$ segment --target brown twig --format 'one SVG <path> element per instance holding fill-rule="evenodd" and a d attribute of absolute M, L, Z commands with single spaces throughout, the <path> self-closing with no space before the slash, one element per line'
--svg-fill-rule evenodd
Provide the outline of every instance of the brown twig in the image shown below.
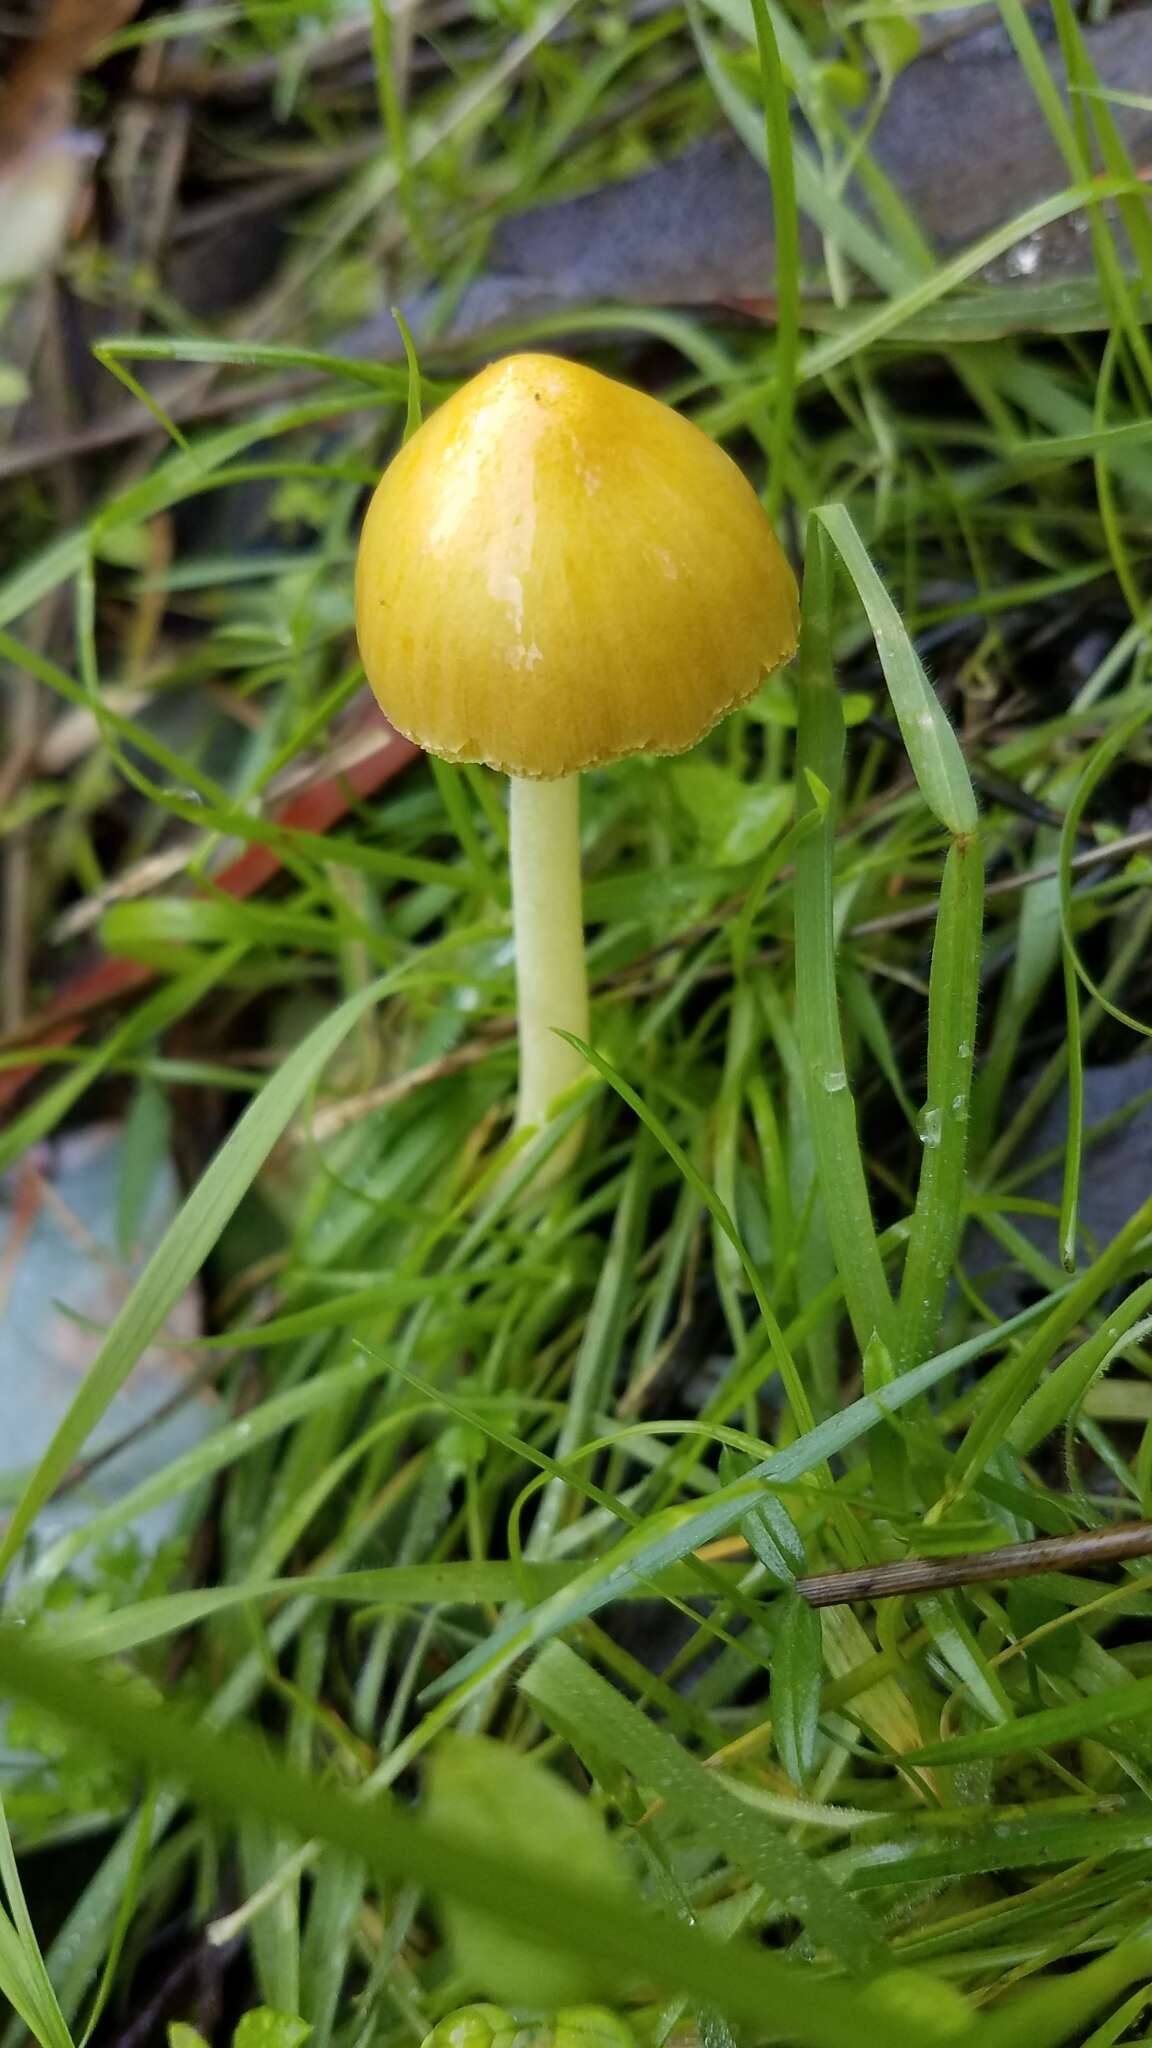
<path fill-rule="evenodd" d="M 452 1052 L 403 1073 L 366 1091 L 328 1106 L 315 1115 L 306 1133 L 315 1141 L 323 1141 L 358 1123 L 364 1116 L 401 1100 L 431 1083 L 462 1071 L 490 1056 L 512 1035 L 512 1022 L 509 1018 L 505 1029 L 493 1032 L 486 1038 L 472 1040 Z"/>
<path fill-rule="evenodd" d="M 892 1563 L 808 1576 L 796 1580 L 796 1589 L 813 1608 L 936 1591 L 981 1582 L 1012 1580 L 1059 1570 L 1086 1570 L 1113 1562 L 1152 1555 L 1152 1523 L 1142 1522 L 1011 1544 L 986 1551 L 928 1559 L 911 1558 Z"/>

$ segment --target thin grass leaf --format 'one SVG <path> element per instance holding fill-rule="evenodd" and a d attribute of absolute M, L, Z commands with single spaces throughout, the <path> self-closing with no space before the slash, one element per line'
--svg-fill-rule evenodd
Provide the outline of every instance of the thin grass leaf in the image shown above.
<path fill-rule="evenodd" d="M 776 519 L 784 501 L 785 477 L 794 414 L 800 337 L 801 257 L 790 107 L 778 45 L 765 0 L 751 0 L 758 53 L 775 235 L 776 261 L 773 285 L 776 302 L 775 396 L 772 421 L 767 509 L 770 517 Z"/>
<path fill-rule="evenodd" d="M 900 1294 L 901 1362 L 912 1363 L 931 1350 L 937 1341 L 952 1271 L 965 1225 L 965 1173 L 980 981 L 983 901 L 983 855 L 978 836 L 956 839 L 948 853 L 941 889 L 929 985 L 927 1089 L 919 1126 L 923 1157 Z"/>
<path fill-rule="evenodd" d="M 408 375 L 405 422 L 403 438 L 405 445 L 418 430 L 422 422 L 423 413 L 419 364 L 415 342 L 408 323 L 399 308 L 393 307 L 392 316 L 400 333 L 406 359 Z"/>
<path fill-rule="evenodd" d="M 1038 1752 L 1091 1736 L 1107 1743 L 1108 1730 L 1147 1715 L 1152 1704 L 1152 1679 L 1130 1679 L 1126 1684 L 1059 1707 L 1044 1709 L 1006 1724 L 929 1744 L 910 1754 L 908 1762 L 949 1764 Z"/>
<path fill-rule="evenodd" d="M 1110 1313 L 1099 1329 L 1058 1363 L 1023 1406 L 1008 1431 L 1011 1443 L 1024 1455 L 1029 1455 L 1047 1434 L 1056 1429 L 1079 1408 L 1091 1386 L 1110 1369 L 1110 1365 L 1143 1335 L 1148 1312 L 1152 1307 L 1152 1282 L 1146 1282 Z"/>
<path fill-rule="evenodd" d="M 0 1914 L 0 1979 L 8 1978 L 9 1994 L 42 2048 L 73 2048 L 72 2038 L 45 1967 L 24 1894 L 3 1802 L 0 1800 L 0 1881 L 11 1917 L 10 1925 Z"/>
<path fill-rule="evenodd" d="M 214 1617 L 247 1606 L 282 1603 L 305 1592 L 315 1601 L 384 1612 L 416 1611 L 422 1607 L 484 1607 L 521 1600 L 547 1598 L 571 1585 L 585 1569 L 579 1561 L 549 1562 L 521 1559 L 516 1562 L 436 1563 L 397 1566 L 333 1576 L 318 1574 L 279 1578 L 255 1577 L 236 1585 L 199 1588 L 145 1599 L 110 1613 L 63 1615 L 52 1628 L 52 1641 L 71 1657 L 88 1660 L 125 1654 Z M 688 1566 L 675 1565 L 655 1583 L 655 1591 L 683 1599 L 700 1592 L 699 1575 Z M 651 1597 L 653 1586 L 632 1587 L 630 1597 Z"/>
<path fill-rule="evenodd" d="M 833 864 L 837 809 L 844 748 L 844 723 L 832 662 L 833 564 L 831 545 L 820 523 L 811 520 L 802 598 L 797 769 L 798 813 L 803 823 L 814 810 L 822 813 L 819 826 L 805 833 L 796 851 L 795 924 L 797 1037 L 803 1049 L 803 1079 L 824 1213 L 857 1340 L 863 1348 L 876 1332 L 890 1348 L 895 1337 L 895 1310 L 878 1250 L 840 1024 L 835 977 L 835 944 L 833 924 Z"/>
<path fill-rule="evenodd" d="M 964 838 L 978 831 L 979 816 L 971 781 L 958 740 L 914 650 L 897 609 L 869 557 L 848 510 L 843 504 L 820 507 L 812 519 L 829 537 L 853 583 L 868 620 L 893 707 L 922 797 L 943 826 L 956 837 Z"/>
<path fill-rule="evenodd" d="M 1084 1140 L 1084 1064 L 1077 979 L 1074 961 L 1066 944 L 1062 948 L 1062 966 L 1067 1023 L 1068 1071 L 1068 1116 L 1059 1223 L 1060 1256 L 1065 1272 L 1072 1273 L 1076 1270 L 1079 1208 L 1079 1192 Z"/>
<path fill-rule="evenodd" d="M 231 342 L 195 336 L 183 337 L 127 336 L 105 338 L 93 344 L 93 355 L 116 375 L 127 361 L 193 362 L 220 367 L 251 367 L 266 370 L 309 370 L 335 379 L 367 386 L 390 402 L 405 402 L 408 373 L 396 367 L 315 351 L 248 342 Z M 452 387 L 427 385 L 429 396 L 439 396 Z"/>
<path fill-rule="evenodd" d="M 823 1653 L 820 1614 L 792 1589 L 780 1602 L 775 1652 L 772 1662 L 772 1707 L 777 1749 L 786 1774 L 799 1789 L 806 1786 L 815 1764 L 823 1670 Z"/>
<path fill-rule="evenodd" d="M 370 0 L 373 65 L 380 119 L 393 165 L 397 193 L 408 237 L 414 250 L 426 267 L 435 272 L 438 262 L 425 231 L 417 187 L 413 178 L 408 123 L 398 79 L 398 54 L 395 48 L 392 11 L 382 0 Z M 405 336 L 405 348 L 408 353 L 408 340 Z"/>
<path fill-rule="evenodd" d="M 156 1828 L 157 1793 L 155 1787 L 149 1786 L 142 1800 L 133 1838 L 133 1850 L 122 1894 L 108 1941 L 103 1968 L 78 2048 L 87 2048 L 115 1988 L 117 1970 L 137 1912 L 140 1908 L 143 1879 Z"/>

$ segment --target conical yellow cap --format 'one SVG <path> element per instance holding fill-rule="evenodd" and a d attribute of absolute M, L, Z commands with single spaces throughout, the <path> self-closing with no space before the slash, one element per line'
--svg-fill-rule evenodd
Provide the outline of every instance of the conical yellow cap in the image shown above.
<path fill-rule="evenodd" d="M 423 425 L 387 469 L 365 517 L 356 570 L 356 626 L 366 674 L 387 717 L 401 731 L 440 757 L 483 762 L 521 777 L 556 777 L 635 752 L 671 753 L 688 748 L 795 651 L 799 612 L 794 578 L 756 495 L 736 465 L 701 432 L 663 404 L 588 369 L 549 356 L 521 355 L 498 361 L 462 388 Z"/>

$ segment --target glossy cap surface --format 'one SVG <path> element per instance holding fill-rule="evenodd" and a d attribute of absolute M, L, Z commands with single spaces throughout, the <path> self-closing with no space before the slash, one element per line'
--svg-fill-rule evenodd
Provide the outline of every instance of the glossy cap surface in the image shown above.
<path fill-rule="evenodd" d="M 632 753 L 672 753 L 691 746 L 795 650 L 798 618 L 796 583 L 763 509 L 742 472 L 703 433 L 663 404 L 588 369 L 548 356 L 520 355 L 495 363 L 455 394 L 421 427 L 384 473 L 364 520 L 356 573 L 357 632 L 367 677 L 387 717 L 401 731 L 440 757 L 486 763 L 519 776 L 556 777 Z"/>

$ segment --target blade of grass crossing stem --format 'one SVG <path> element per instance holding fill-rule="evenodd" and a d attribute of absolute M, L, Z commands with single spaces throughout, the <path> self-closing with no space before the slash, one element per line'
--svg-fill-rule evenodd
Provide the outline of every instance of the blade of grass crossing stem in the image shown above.
<path fill-rule="evenodd" d="M 957 1252 L 964 1221 L 965 1172 L 980 975 L 983 892 L 982 857 L 978 837 L 956 838 L 946 858 L 933 949 L 929 990 L 927 1092 L 919 1126 L 923 1157 L 902 1282 L 900 1302 L 900 1364 L 913 1364 L 932 1352 L 940 1325 L 951 1271 Z"/>
<path fill-rule="evenodd" d="M 246 1735 L 209 1731 L 165 1703 L 141 1704 L 120 1684 L 110 1685 L 28 1641 L 28 1632 L 0 1626 L 0 1670 L 6 1695 L 31 1701 L 66 1724 L 84 1730 L 130 1764 L 186 1786 L 204 1805 L 232 1822 L 241 1811 L 369 1862 L 381 1878 L 405 1878 L 466 1901 L 543 1940 L 596 1961 L 620 1983 L 640 1975 L 715 2003 L 732 2018 L 760 2026 L 767 2010 L 777 2028 L 812 2048 L 840 2048 L 847 2038 L 859 2048 L 921 2048 L 921 2030 L 844 1989 L 744 1944 L 723 1944 L 691 1927 L 662 1920 L 642 1906 L 593 1894 L 537 1861 L 522 1866 L 496 1846 L 489 1853 L 429 1825 L 388 1800 L 359 1805 L 329 1783 L 322 1784 L 269 1757 L 265 1745 Z"/>
<path fill-rule="evenodd" d="M 795 899 L 796 1005 L 805 1094 L 825 1216 L 851 1319 L 862 1349 L 877 1332 L 891 1350 L 895 1348 L 895 1312 L 876 1239 L 842 1037 L 836 987 L 833 912 L 833 872 L 837 793 L 841 779 L 845 728 L 832 660 L 833 551 L 829 540 L 815 517 L 809 522 L 802 604 L 797 769 L 798 808 L 801 818 L 822 808 L 822 823 L 797 845 Z"/>
<path fill-rule="evenodd" d="M 11 1563 L 35 1519 L 146 1348 L 198 1272 L 261 1166 L 334 1052 L 362 1015 L 378 1002 L 399 977 L 394 973 L 355 993 L 307 1036 L 246 1110 L 162 1239 L 113 1323 L 85 1379 L 28 1482 L 0 1546 L 0 1573 Z"/>
<path fill-rule="evenodd" d="M 888 1950 L 870 1913 L 831 1880 L 818 1861 L 792 1842 L 775 1821 L 745 1802 L 719 1775 L 708 1770 L 672 1736 L 656 1728 L 641 1711 L 564 1644 L 550 1644 L 520 1681 L 520 1689 L 577 1749 L 587 1743 L 586 1763 L 604 1754 L 623 1766 L 645 1792 L 658 1794 L 673 1815 L 690 1824 L 695 1835 L 765 1889 L 772 1901 L 787 1901 L 814 1939 L 850 1971 L 862 1974 L 883 1967 Z"/>
<path fill-rule="evenodd" d="M 25 1899 L 4 1808 L 0 1800 L 0 1882 L 11 1917 L 9 1921 L 0 1910 L 0 1985 L 42 2048 L 73 2048 L 72 2038 L 45 1967 Z"/>
<path fill-rule="evenodd" d="M 778 517 L 784 499 L 786 466 L 794 412 L 800 340 L 800 246 L 789 99 L 776 38 L 765 0 L 751 0 L 758 52 L 776 244 L 774 292 L 776 309 L 775 386 L 772 419 L 767 509 L 773 521 Z"/>

